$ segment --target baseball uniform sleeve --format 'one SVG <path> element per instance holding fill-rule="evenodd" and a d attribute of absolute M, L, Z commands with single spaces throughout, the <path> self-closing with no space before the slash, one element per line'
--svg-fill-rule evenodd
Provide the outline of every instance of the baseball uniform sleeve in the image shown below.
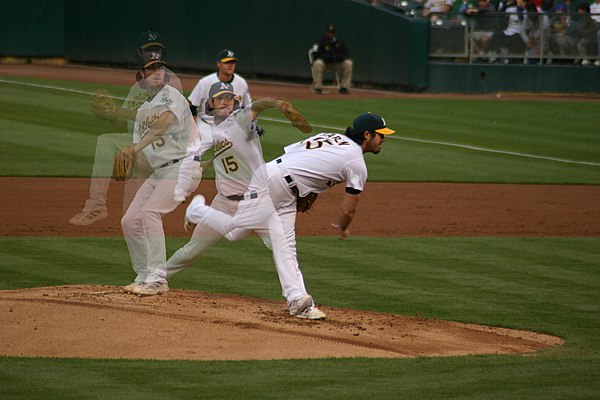
<path fill-rule="evenodd" d="M 356 160 L 346 165 L 344 169 L 347 177 L 346 182 L 346 192 L 352 194 L 357 194 L 361 193 L 364 189 L 365 184 L 368 176 L 366 165 L 363 160 Z"/>
<path fill-rule="evenodd" d="M 199 81 L 194 88 L 188 98 L 192 105 L 197 106 L 195 107 L 200 107 L 203 102 L 203 86 L 200 81 Z"/>

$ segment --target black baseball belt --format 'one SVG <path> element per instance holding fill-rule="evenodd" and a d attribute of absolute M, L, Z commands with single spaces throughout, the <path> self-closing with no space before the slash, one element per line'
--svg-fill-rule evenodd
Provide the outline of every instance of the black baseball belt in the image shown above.
<path fill-rule="evenodd" d="M 296 183 L 291 176 L 291 175 L 287 174 L 289 175 L 284 176 L 284 179 L 288 185 L 291 191 L 295 196 L 299 196 L 299 192 Z M 280 158 L 276 159 L 276 164 L 282 164 L 282 160 Z"/>
<path fill-rule="evenodd" d="M 183 158 L 181 159 L 174 159 L 163 164 L 158 167 L 158 168 L 162 168 L 170 166 L 178 163 L 183 160 Z M 200 157 L 198 156 L 194 156 L 193 160 L 199 162 L 200 162 Z"/>
<path fill-rule="evenodd" d="M 226 196 L 227 199 L 234 201 L 240 201 L 245 200 L 254 199 L 258 198 L 258 193 L 256 192 L 251 192 L 241 195 L 236 195 Z"/>

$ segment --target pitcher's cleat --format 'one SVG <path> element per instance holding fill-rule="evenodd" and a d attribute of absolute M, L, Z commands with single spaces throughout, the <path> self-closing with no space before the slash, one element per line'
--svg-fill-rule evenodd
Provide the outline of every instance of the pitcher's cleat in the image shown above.
<path fill-rule="evenodd" d="M 127 293 L 133 293 L 134 289 L 143 283 L 144 282 L 136 282 L 134 281 L 128 285 L 123 287 L 123 291 Z"/>
<path fill-rule="evenodd" d="M 168 284 L 165 282 L 144 282 L 136 287 L 131 293 L 141 296 L 148 296 L 159 295 L 167 292 L 170 290 Z"/>
<path fill-rule="evenodd" d="M 108 217 L 108 213 L 106 209 L 96 209 L 90 211 L 84 210 L 72 217 L 69 221 L 69 223 L 79 226 L 87 226 L 93 224 L 94 222 L 106 219 Z"/>
<path fill-rule="evenodd" d="M 326 318 L 326 314 L 318 309 L 316 306 L 311 306 L 303 311 L 303 312 L 297 315 L 296 316 L 296 317 L 305 319 L 316 320 L 321 320 Z"/>
<path fill-rule="evenodd" d="M 302 297 L 288 302 L 288 307 L 290 315 L 295 316 L 301 314 L 305 310 L 313 305 L 313 299 L 311 295 L 306 295 Z"/>

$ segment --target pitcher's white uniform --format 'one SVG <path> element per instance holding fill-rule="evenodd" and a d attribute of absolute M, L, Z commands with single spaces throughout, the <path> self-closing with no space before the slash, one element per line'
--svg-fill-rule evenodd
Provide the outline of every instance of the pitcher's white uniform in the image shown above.
<path fill-rule="evenodd" d="M 311 192 L 320 193 L 338 183 L 346 182 L 346 186 L 354 194 L 362 192 L 367 178 L 367 169 L 362 150 L 359 145 L 344 135 L 331 133 L 321 133 L 302 141 L 284 147 L 285 154 L 278 158 L 282 161 L 279 163 L 275 160 L 269 163 L 270 178 L 276 175 L 275 166 L 284 167 L 293 179 L 299 191 L 300 196 L 304 196 Z"/>
<path fill-rule="evenodd" d="M 335 185 L 345 182 L 347 193 L 358 194 L 363 191 L 368 175 L 363 153 L 359 145 L 344 135 L 332 133 L 321 133 L 302 141 L 284 147 L 285 154 L 266 164 L 269 181 L 269 193 L 283 224 L 286 239 L 295 259 L 296 257 L 296 247 L 295 228 L 297 193 L 301 196 L 305 196 L 309 193 L 321 193 Z M 252 231 L 241 229 L 236 229 L 226 236 L 228 240 L 238 240 Z M 266 227 L 256 231 L 270 248 L 269 238 Z"/>
<path fill-rule="evenodd" d="M 252 131 L 251 106 L 233 113 L 217 126 L 211 126 L 211 135 L 214 145 L 215 158 L 213 164 L 216 174 L 216 182 L 218 193 L 213 200 L 210 207 L 194 231 L 191 240 L 168 260 L 166 272 L 170 275 L 184 268 L 213 244 L 236 227 L 246 230 L 253 230 L 264 227 L 272 243 L 273 255 L 282 288 L 283 295 L 289 302 L 307 295 L 302 275 L 293 252 L 284 236 L 282 224 L 269 195 L 268 178 L 258 135 Z"/>
<path fill-rule="evenodd" d="M 89 225 L 97 219 L 85 215 L 103 213 L 107 215 L 106 199 L 113 171 L 113 161 L 115 153 L 132 144 L 132 135 L 134 128 L 134 121 L 126 118 L 127 133 L 106 133 L 98 136 L 89 192 L 89 196 L 81 213 L 74 216 L 70 222 L 76 225 Z M 148 92 L 136 82 L 130 89 L 123 103 L 121 108 L 125 110 L 137 110 L 148 98 Z M 124 189 L 122 215 L 126 211 L 144 179 L 137 174 L 125 182 Z M 168 68 L 166 72 L 170 85 L 182 91 L 180 79 Z"/>
<path fill-rule="evenodd" d="M 136 282 L 144 282 L 156 268 L 163 267 L 166 261 L 165 239 L 162 218 L 177 207 L 180 201 L 175 200 L 175 192 L 180 191 L 188 195 L 195 190 L 199 182 L 199 176 L 196 180 L 192 175 L 199 164 L 200 139 L 186 99 L 178 90 L 167 84 L 160 89 L 153 98 L 146 100 L 138 110 L 134 130 L 134 143 L 138 143 L 163 113 L 168 111 L 174 114 L 175 120 L 163 135 L 142 150 L 154 172 L 139 189 L 133 201 L 121 221 L 124 234 L 136 276 Z"/>

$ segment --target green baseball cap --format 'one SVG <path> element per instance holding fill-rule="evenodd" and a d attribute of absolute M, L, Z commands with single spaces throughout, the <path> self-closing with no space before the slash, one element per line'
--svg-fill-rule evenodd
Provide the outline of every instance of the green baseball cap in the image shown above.
<path fill-rule="evenodd" d="M 225 63 L 231 61 L 239 62 L 237 61 L 239 60 L 235 57 L 235 53 L 232 50 L 228 49 L 223 49 L 218 53 L 217 57 L 217 61 Z"/>
<path fill-rule="evenodd" d="M 155 46 L 163 48 L 165 47 L 163 43 L 161 35 L 157 32 L 151 31 L 146 31 L 139 36 L 138 41 L 138 49 L 144 50 L 149 47 Z"/>
<path fill-rule="evenodd" d="M 167 65 L 164 59 L 162 52 L 156 52 L 152 51 L 154 52 L 150 52 L 144 53 L 142 56 L 141 65 L 141 69 L 150 67 L 151 65 L 159 63 L 166 66 Z"/>
<path fill-rule="evenodd" d="M 210 86 L 209 93 L 209 98 L 215 98 L 225 94 L 230 94 L 234 96 L 235 96 L 235 94 L 233 90 L 233 86 L 229 83 L 219 81 Z"/>
<path fill-rule="evenodd" d="M 363 132 L 365 131 L 374 132 L 386 135 L 395 133 L 395 131 L 388 128 L 386 126 L 385 120 L 381 117 L 375 114 L 369 113 L 364 113 L 355 118 L 352 124 L 352 130 L 355 132 Z"/>

